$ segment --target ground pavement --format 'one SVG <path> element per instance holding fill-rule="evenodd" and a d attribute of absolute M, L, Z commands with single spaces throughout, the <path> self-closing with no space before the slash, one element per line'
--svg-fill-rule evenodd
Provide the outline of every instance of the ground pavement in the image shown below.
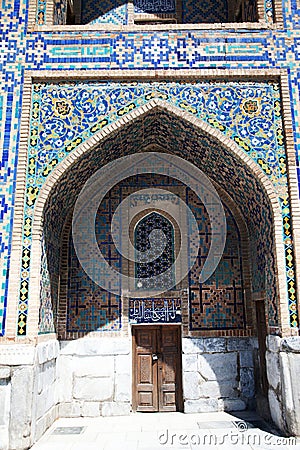
<path fill-rule="evenodd" d="M 300 439 L 283 437 L 275 427 L 263 421 L 257 414 L 250 412 L 244 412 L 233 415 L 224 412 L 214 413 L 186 414 L 175 412 L 177 413 L 134 413 L 129 416 L 89 418 L 62 418 L 56 421 L 38 442 L 33 446 L 31 450 L 171 450 L 197 449 L 206 450 L 283 450 L 300 450 Z"/>

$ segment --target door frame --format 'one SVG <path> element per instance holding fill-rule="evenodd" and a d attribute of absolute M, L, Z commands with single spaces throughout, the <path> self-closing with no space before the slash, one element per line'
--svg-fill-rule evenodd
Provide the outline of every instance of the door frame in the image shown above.
<path fill-rule="evenodd" d="M 158 323 L 156 324 L 150 323 L 148 324 L 131 324 L 132 350 L 132 411 L 137 412 L 137 394 L 136 390 L 137 382 L 136 359 L 136 345 L 135 334 L 134 330 L 140 329 L 148 327 L 150 328 L 165 327 L 177 327 L 179 331 L 179 336 L 178 343 L 179 341 L 178 358 L 178 372 L 177 376 L 178 382 L 178 386 L 176 390 L 178 392 L 178 396 L 176 400 L 177 407 L 176 412 L 184 412 L 183 405 L 184 405 L 183 398 L 183 383 L 182 360 L 182 324 L 174 323 L 169 324 L 163 323 Z M 159 391 L 158 396 L 159 398 Z"/>

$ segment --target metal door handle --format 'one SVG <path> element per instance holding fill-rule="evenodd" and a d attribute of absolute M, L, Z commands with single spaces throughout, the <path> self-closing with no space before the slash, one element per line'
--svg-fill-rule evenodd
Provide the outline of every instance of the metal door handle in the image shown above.
<path fill-rule="evenodd" d="M 152 354 L 152 361 L 157 361 L 158 360 L 158 356 L 156 354 Z"/>

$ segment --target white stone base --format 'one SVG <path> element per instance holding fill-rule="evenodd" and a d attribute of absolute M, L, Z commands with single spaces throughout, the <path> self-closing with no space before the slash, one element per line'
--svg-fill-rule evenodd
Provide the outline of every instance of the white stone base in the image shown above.
<path fill-rule="evenodd" d="M 257 347 L 257 340 L 252 338 L 183 338 L 182 343 L 183 353 L 182 357 L 183 379 L 184 411 L 194 413 L 198 412 L 227 411 L 237 411 L 246 409 L 247 405 L 253 403 L 255 397 L 254 380 L 254 352 Z"/>
<path fill-rule="evenodd" d="M 300 374 L 300 337 L 290 337 L 282 339 L 277 336 L 268 336 L 267 341 L 267 352 L 266 356 L 267 368 L 267 373 L 269 384 L 269 400 L 271 415 L 274 422 L 280 429 L 293 436 L 300 436 L 300 384 L 299 380 Z"/>

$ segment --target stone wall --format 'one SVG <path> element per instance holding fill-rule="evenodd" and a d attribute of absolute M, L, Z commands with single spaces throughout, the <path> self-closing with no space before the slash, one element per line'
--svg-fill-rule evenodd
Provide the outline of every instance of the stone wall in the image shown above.
<path fill-rule="evenodd" d="M 59 344 L 57 340 L 51 340 L 47 342 L 38 344 L 36 348 L 36 353 L 34 369 L 33 398 L 34 398 L 32 415 L 33 413 L 32 434 L 35 440 L 39 439 L 47 428 L 49 427 L 58 416 L 57 373 L 57 360 L 59 353 Z"/>
<path fill-rule="evenodd" d="M 183 364 L 183 381 L 184 411 L 188 413 L 216 411 L 224 410 L 229 411 L 243 410 L 247 408 L 254 408 L 255 402 L 254 360 L 256 360 L 257 346 L 257 340 L 253 338 L 183 338 L 182 346 L 183 350 L 182 362 Z"/>
<path fill-rule="evenodd" d="M 31 345 L 1 345 L 0 358 L 0 450 L 29 448 L 33 441 L 39 438 L 58 416 L 56 392 L 56 359 L 58 354 L 59 346 L 57 341 L 53 340 L 43 344 L 39 344 L 35 347 Z"/>
<path fill-rule="evenodd" d="M 300 337 L 296 336 L 281 339 L 279 336 L 268 336 L 267 341 L 267 350 L 266 355 L 267 369 L 267 373 L 269 385 L 269 395 L 268 393 L 271 415 L 273 420 L 277 426 L 288 434 L 300 436 L 300 385 L 299 381 L 300 367 Z"/>
<path fill-rule="evenodd" d="M 63 417 L 127 415 L 131 409 L 131 366 L 132 362 L 131 351 L 131 340 L 120 338 L 90 338 L 73 341 L 62 341 L 60 355 L 58 361 L 58 389 L 59 415 Z"/>

